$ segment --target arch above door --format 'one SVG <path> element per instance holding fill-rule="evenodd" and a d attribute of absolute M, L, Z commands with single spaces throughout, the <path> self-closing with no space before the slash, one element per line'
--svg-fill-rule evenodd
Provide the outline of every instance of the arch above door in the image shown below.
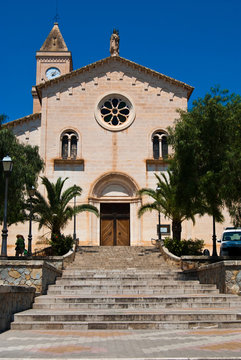
<path fill-rule="evenodd" d="M 137 194 L 139 188 L 135 181 L 128 175 L 123 173 L 117 172 L 110 172 L 112 173 L 105 174 L 98 178 L 92 187 L 90 191 L 90 198 L 93 200 L 102 202 L 105 201 L 126 201 L 130 202 L 134 200 L 136 201 L 139 197 Z"/>

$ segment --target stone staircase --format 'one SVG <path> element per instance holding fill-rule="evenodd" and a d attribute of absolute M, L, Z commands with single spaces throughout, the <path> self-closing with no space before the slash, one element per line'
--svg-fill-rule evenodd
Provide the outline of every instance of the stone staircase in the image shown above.
<path fill-rule="evenodd" d="M 153 248 L 141 247 L 82 247 L 76 255 L 75 261 L 64 271 L 62 277 L 57 280 L 55 285 L 49 286 L 47 295 L 37 297 L 32 309 L 15 315 L 11 328 L 16 330 L 29 329 L 63 329 L 67 330 L 92 329 L 161 329 L 218 328 L 228 328 L 241 327 L 241 300 L 238 296 L 220 294 L 214 285 L 204 285 L 194 280 L 186 280 L 179 269 L 166 264 L 160 253 Z"/>

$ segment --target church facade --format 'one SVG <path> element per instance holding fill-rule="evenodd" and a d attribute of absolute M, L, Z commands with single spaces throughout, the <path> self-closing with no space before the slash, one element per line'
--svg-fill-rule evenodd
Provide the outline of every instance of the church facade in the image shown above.
<path fill-rule="evenodd" d="M 7 124 L 21 142 L 39 146 L 40 154 L 46 164 L 43 173 L 54 183 L 58 177 L 67 178 L 66 187 L 77 184 L 83 189 L 82 196 L 77 199 L 77 203 L 91 203 L 99 209 L 100 218 L 90 213 L 82 213 L 77 216 L 77 235 L 82 245 L 128 245 L 133 246 L 150 244 L 151 238 L 156 238 L 157 213 L 146 213 L 142 218 L 138 218 L 137 212 L 141 204 L 141 199 L 138 195 L 138 190 L 144 187 L 156 188 L 155 173 L 166 171 L 167 167 L 166 159 L 171 150 L 167 146 L 168 129 L 178 116 L 177 109 L 187 109 L 187 102 L 193 91 L 193 87 L 119 56 L 119 36 L 117 31 L 113 32 L 110 44 L 110 56 L 79 69 L 73 71 L 71 53 L 68 49 L 62 36 L 57 23 L 56 23 L 40 50 L 36 54 L 37 65 L 36 84 L 32 89 L 33 103 L 33 114 Z M 198 219 L 195 227 L 188 221 L 183 226 L 182 238 L 204 238 L 211 246 L 212 222 L 208 217 Z M 36 224 L 33 235 L 33 249 L 42 246 L 48 235 L 45 231 L 38 232 Z M 27 238 L 27 224 L 18 225 L 18 232 L 22 232 Z M 15 241 L 16 228 L 12 226 L 9 230 L 9 239 Z M 70 222 L 64 233 L 73 235 L 73 223 Z M 167 225 L 172 222 L 161 215 L 161 223 Z M 13 253 L 14 243 L 9 243 L 10 248 Z M 45 191 L 39 183 L 39 191 Z M 222 224 L 218 231 L 223 228 Z"/>

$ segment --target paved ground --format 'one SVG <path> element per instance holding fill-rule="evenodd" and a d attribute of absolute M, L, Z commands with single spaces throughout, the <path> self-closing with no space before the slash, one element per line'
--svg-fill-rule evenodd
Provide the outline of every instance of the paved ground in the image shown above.
<path fill-rule="evenodd" d="M 10 330 L 0 335 L 0 359 L 4 359 L 8 358 L 15 359 L 80 359 L 139 359 L 237 359 L 241 359 L 241 329 L 196 329 L 192 330 L 157 330 L 134 331 L 108 330 L 69 331 L 37 331 L 18 331 Z"/>

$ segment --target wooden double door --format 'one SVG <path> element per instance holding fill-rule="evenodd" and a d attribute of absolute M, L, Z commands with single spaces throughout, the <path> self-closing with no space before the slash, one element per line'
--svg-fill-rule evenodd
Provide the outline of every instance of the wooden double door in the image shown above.
<path fill-rule="evenodd" d="M 100 203 L 100 227 L 101 225 L 100 231 L 101 235 L 100 244 L 102 246 L 130 246 L 130 204 L 123 203 Z"/>

